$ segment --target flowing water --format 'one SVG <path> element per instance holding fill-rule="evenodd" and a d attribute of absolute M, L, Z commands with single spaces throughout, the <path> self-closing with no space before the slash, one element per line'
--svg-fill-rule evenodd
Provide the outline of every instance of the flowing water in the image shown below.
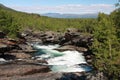
<path fill-rule="evenodd" d="M 54 72 L 80 72 L 84 71 L 88 72 L 86 71 L 91 71 L 92 69 L 92 68 L 84 64 L 87 64 L 83 55 L 81 54 L 84 54 L 77 51 L 70 51 L 68 50 L 63 52 L 59 52 L 59 51 L 53 49 L 60 47 L 58 46 L 60 45 L 40 45 L 34 44 L 33 47 L 39 51 L 36 53 L 35 52 L 37 59 L 41 60 L 45 60 L 49 63 L 46 65 L 49 65 L 51 70 Z"/>

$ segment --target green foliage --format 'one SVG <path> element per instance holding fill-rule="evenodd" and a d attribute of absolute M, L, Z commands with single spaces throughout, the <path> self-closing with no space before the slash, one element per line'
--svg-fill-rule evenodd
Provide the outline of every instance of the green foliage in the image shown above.
<path fill-rule="evenodd" d="M 4 12 L 4 14 L 9 14 L 10 18 L 11 16 L 13 20 L 14 18 L 14 23 L 18 23 L 20 28 L 20 32 L 21 31 L 27 28 L 32 28 L 34 30 L 41 30 L 43 31 L 48 30 L 59 31 L 57 30 L 61 31 L 65 31 L 67 27 L 68 28 L 71 28 L 69 27 L 81 29 L 81 31 L 86 32 L 89 30 L 93 30 L 92 29 L 93 22 L 97 19 L 65 19 L 51 18 L 43 16 L 41 16 L 37 14 L 33 14 L 33 13 L 31 14 L 20 12 L 15 11 L 8 8 L 7 9 L 2 7 L 0 7 L 0 10 L 5 11 Z M 2 14 L 1 16 L 3 16 Z M 1 14 L 1 11 L 0 12 Z"/>
<path fill-rule="evenodd" d="M 65 31 L 66 28 L 77 28 L 81 30 L 81 32 L 94 35 L 94 41 L 92 47 L 91 45 L 91 49 L 95 55 L 95 61 L 94 59 L 93 64 L 99 71 L 103 71 L 109 77 L 113 77 L 110 79 L 115 79 L 117 80 L 119 75 L 120 75 L 120 9 L 119 7 L 113 12 L 109 15 L 107 15 L 103 13 L 99 13 L 99 15 L 97 19 L 65 19 L 51 18 L 43 16 L 41 16 L 37 14 L 31 14 L 20 12 L 15 11 L 11 9 L 7 8 L 3 6 L 0 6 L 0 30 L 3 31 L 9 36 L 13 38 L 15 38 L 19 32 L 23 31 L 25 29 L 31 29 L 39 31 L 53 30 L 54 31 Z"/>
<path fill-rule="evenodd" d="M 118 79 L 118 77 L 120 73 L 120 60 L 119 62 L 120 56 L 120 44 L 116 34 L 117 34 L 115 24 L 112 18 L 110 18 L 112 17 L 103 13 L 100 13 L 98 18 L 98 22 L 97 27 L 94 28 L 94 40 L 95 40 L 92 47 L 92 50 L 95 55 L 94 66 L 100 71 L 104 71 L 102 72 L 106 73 L 110 78 L 112 75 L 113 79 Z"/>
<path fill-rule="evenodd" d="M 3 11 L 1 9 L 0 14 L 0 30 L 4 32 L 10 37 L 15 38 L 16 37 L 19 30 L 19 28 L 17 24 L 13 21 L 14 17 L 13 19 L 9 14 L 7 14 Z"/>
<path fill-rule="evenodd" d="M 111 16 L 114 22 L 114 26 L 115 25 L 118 38 L 120 39 L 120 8 L 117 9 L 113 12 L 112 12 L 110 16 Z"/>

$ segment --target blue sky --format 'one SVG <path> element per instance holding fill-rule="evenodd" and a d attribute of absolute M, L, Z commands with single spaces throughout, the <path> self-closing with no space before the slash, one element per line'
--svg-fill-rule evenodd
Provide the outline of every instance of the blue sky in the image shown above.
<path fill-rule="evenodd" d="M 19 11 L 34 13 L 64 13 L 79 14 L 92 13 L 96 13 L 100 12 L 109 13 L 115 9 L 114 4 L 118 2 L 118 0 L 0 0 L 0 3 L 4 4 L 4 5 Z"/>

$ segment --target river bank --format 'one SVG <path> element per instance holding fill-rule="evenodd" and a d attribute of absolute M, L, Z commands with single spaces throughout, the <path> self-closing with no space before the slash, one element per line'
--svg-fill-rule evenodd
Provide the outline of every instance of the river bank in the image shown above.
<path fill-rule="evenodd" d="M 93 37 L 90 35 L 86 35 L 82 34 L 79 30 L 72 28 L 72 29 L 70 28 L 64 33 L 50 31 L 42 32 L 34 32 L 31 30 L 27 30 L 22 33 L 18 36 L 18 40 L 15 40 L 4 37 L 6 36 L 1 37 L 0 42 L 0 56 L 1 60 L 0 63 L 1 71 L 0 75 L 2 80 L 24 80 L 30 79 L 33 80 L 71 80 L 75 79 L 76 80 L 80 80 L 80 79 L 84 80 L 89 79 L 87 80 L 92 80 L 92 78 L 97 78 L 97 80 L 99 80 L 98 78 L 102 77 L 103 79 L 103 74 L 98 72 L 99 73 L 93 73 L 97 75 L 94 75 L 90 72 L 86 72 L 82 71 L 82 72 L 77 71 L 73 73 L 74 72 L 64 73 L 53 73 L 48 66 L 41 65 L 49 63 L 45 60 L 37 60 L 36 58 L 32 58 L 34 57 L 34 54 L 36 51 L 31 44 L 42 44 L 46 45 L 51 44 L 59 44 L 60 46 L 61 47 L 54 49 L 60 51 L 64 51 L 68 50 L 73 51 L 75 50 L 79 52 L 82 52 L 85 57 L 87 64 L 87 65 L 92 66 L 91 63 L 92 63 L 92 59 L 94 56 L 89 49 L 89 46 L 92 45 Z M 40 64 L 37 64 L 38 63 Z"/>

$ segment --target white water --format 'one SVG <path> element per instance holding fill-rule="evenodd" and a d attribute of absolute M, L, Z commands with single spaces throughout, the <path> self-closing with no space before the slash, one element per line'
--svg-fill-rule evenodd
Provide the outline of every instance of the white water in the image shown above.
<path fill-rule="evenodd" d="M 58 48 L 60 46 L 58 45 L 34 45 L 34 49 L 35 48 L 39 51 L 35 54 L 37 54 L 37 57 L 40 57 L 37 59 L 44 59 L 48 62 L 48 66 L 49 64 L 51 69 L 53 72 L 76 72 L 89 71 L 92 69 L 90 68 L 89 67 L 84 65 L 83 67 L 83 65 L 81 66 L 77 64 L 87 64 L 83 55 L 82 54 L 84 53 L 80 53 L 77 51 L 68 51 L 70 50 L 62 52 L 60 52 L 52 49 Z"/>
<path fill-rule="evenodd" d="M 82 53 L 80 53 L 77 51 L 65 51 L 61 53 L 64 54 L 63 56 L 55 57 L 48 60 L 48 63 L 51 65 L 65 65 L 69 66 L 77 64 L 86 63 L 86 62 L 83 56 L 82 57 Z"/>
<path fill-rule="evenodd" d="M 0 58 L 0 62 L 5 62 L 6 60 L 2 58 Z"/>
<path fill-rule="evenodd" d="M 40 45 L 34 44 L 36 45 L 32 45 L 37 49 L 54 49 L 59 47 L 59 45 L 55 44 L 57 45 Z"/>

